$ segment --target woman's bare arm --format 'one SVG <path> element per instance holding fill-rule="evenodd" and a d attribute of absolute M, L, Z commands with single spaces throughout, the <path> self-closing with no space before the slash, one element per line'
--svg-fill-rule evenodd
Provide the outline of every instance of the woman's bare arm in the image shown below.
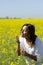
<path fill-rule="evenodd" d="M 20 44 L 18 44 L 17 51 L 18 56 L 21 55 L 20 48 Z"/>
<path fill-rule="evenodd" d="M 37 61 L 37 57 L 31 54 L 29 54 L 25 52 L 25 56 L 27 56 L 32 59 L 36 61 Z"/>
<path fill-rule="evenodd" d="M 20 37 L 16 36 L 16 41 L 18 44 L 17 49 L 16 49 L 19 57 L 20 53 L 21 55 L 20 50 L 20 45 L 19 38 Z"/>

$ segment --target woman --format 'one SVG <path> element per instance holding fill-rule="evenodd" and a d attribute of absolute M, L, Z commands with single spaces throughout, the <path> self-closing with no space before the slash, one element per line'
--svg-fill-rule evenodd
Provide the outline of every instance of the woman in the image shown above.
<path fill-rule="evenodd" d="M 22 27 L 21 32 L 21 34 L 20 39 L 17 35 L 16 38 L 17 43 L 18 41 L 18 50 L 17 48 L 18 52 L 17 50 L 18 54 L 18 55 L 22 55 L 26 57 L 26 63 L 30 62 L 30 64 L 32 59 L 36 61 L 37 62 L 41 62 L 43 58 L 43 54 L 42 49 L 43 49 L 43 45 L 39 38 L 35 35 L 35 29 L 34 25 L 30 24 L 24 24 Z M 29 65 L 29 64 L 28 63 L 28 65 Z"/>

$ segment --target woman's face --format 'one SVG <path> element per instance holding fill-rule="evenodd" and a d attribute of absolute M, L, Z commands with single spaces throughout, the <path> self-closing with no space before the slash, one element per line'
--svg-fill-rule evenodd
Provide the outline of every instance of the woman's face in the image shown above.
<path fill-rule="evenodd" d="M 28 30 L 27 26 L 24 26 L 22 29 L 21 33 L 22 37 L 27 37 L 28 35 Z"/>

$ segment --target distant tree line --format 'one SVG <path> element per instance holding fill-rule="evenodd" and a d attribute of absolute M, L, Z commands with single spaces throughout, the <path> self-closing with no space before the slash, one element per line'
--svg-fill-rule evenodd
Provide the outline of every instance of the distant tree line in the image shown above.
<path fill-rule="evenodd" d="M 6 16 L 7 17 L 0 17 L 0 19 L 22 19 L 20 18 L 14 17 L 10 17 Z"/>

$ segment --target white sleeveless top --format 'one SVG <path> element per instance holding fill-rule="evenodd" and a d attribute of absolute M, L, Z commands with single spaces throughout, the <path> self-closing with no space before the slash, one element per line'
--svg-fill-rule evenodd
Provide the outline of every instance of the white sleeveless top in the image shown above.
<path fill-rule="evenodd" d="M 42 61 L 43 57 L 43 44 L 39 38 L 36 38 L 35 42 L 35 46 L 34 46 L 31 48 L 27 43 L 25 38 L 21 37 L 19 38 L 20 44 L 20 48 L 22 52 L 22 50 L 25 51 L 30 54 L 35 55 L 37 56 L 37 60 L 38 62 Z M 26 57 L 26 60 L 29 61 L 31 59 L 28 57 Z"/>

